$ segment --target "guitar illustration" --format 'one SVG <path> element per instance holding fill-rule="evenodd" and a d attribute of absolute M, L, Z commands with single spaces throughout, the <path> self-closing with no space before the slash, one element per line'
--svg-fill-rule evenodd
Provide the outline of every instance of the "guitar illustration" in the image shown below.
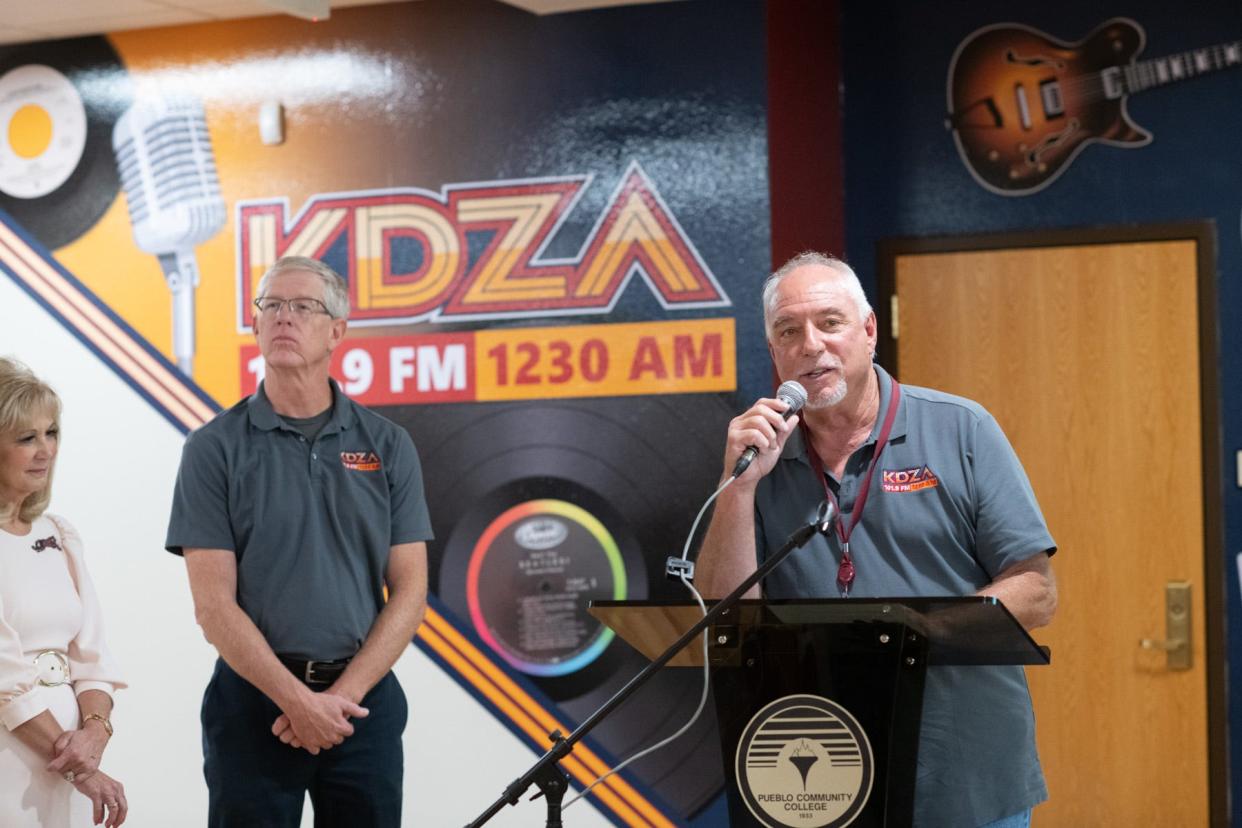
<path fill-rule="evenodd" d="M 997 24 L 978 29 L 962 41 L 949 64 L 947 90 L 949 115 L 946 119 L 964 163 L 981 186 L 1000 195 L 1014 196 L 1035 193 L 1052 183 L 1087 145 L 1097 142 L 1123 147 L 1140 147 L 1152 141 L 1152 136 L 1133 122 L 1126 111 L 1126 99 L 1130 94 L 1242 64 L 1242 40 L 1138 62 L 1134 60 L 1147 42 L 1143 29 L 1132 19 L 1116 18 L 1106 21 L 1078 43 L 1067 43 L 1020 24 Z"/>

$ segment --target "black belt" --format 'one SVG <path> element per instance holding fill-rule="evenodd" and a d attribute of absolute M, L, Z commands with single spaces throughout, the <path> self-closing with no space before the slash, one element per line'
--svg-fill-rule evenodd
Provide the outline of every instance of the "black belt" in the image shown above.
<path fill-rule="evenodd" d="M 328 661 L 316 660 L 305 660 L 278 656 L 279 660 L 300 680 L 309 686 L 330 685 L 342 674 L 351 660 L 351 658 Z"/>

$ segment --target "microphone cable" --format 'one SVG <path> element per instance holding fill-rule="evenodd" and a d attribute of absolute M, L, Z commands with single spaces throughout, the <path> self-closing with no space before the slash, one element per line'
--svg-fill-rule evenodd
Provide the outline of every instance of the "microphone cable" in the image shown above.
<path fill-rule="evenodd" d="M 562 811 L 588 794 L 593 788 L 635 761 L 671 743 L 690 729 L 698 719 L 704 708 L 708 697 L 710 685 L 710 666 L 708 656 L 708 630 L 704 629 L 702 636 L 703 674 L 703 688 L 697 708 L 687 722 L 673 734 L 629 757 L 607 773 L 598 777 L 586 787 L 563 804 Z M 704 503 L 697 515 L 686 538 L 678 569 L 678 578 L 689 591 L 698 605 L 703 616 L 708 613 L 702 597 L 689 579 L 688 573 L 692 571 L 689 562 L 689 551 L 699 525 L 708 508 L 723 491 L 738 478 L 735 473 L 727 479 Z M 670 557 L 670 562 L 679 560 Z"/>

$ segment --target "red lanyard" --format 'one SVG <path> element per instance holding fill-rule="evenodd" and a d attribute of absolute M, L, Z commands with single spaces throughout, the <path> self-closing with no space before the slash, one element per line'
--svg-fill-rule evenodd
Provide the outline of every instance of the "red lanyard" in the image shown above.
<path fill-rule="evenodd" d="M 849 537 L 861 519 L 869 491 L 873 472 L 881 454 L 887 443 L 895 417 L 900 396 L 900 384 L 892 379 L 890 400 L 861 489 L 852 508 L 848 529 L 840 512 L 838 500 L 828 484 L 822 461 L 814 449 L 810 434 L 803 419 L 801 426 L 810 464 L 824 488 L 825 495 L 837 508 L 836 532 L 842 544 L 842 556 L 836 579 L 842 597 L 847 597 L 855 577 L 855 567 L 849 552 Z"/>

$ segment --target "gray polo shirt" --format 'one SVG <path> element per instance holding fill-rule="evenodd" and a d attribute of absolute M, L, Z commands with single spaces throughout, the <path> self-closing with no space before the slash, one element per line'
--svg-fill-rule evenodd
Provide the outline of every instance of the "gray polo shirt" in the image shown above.
<path fill-rule="evenodd" d="M 407 431 L 350 400 L 334 382 L 331 417 L 312 442 L 276 414 L 262 387 L 191 434 L 184 445 L 165 548 L 179 555 L 185 547 L 233 550 L 238 562 L 237 600 L 277 654 L 291 657 L 330 660 L 351 656 L 360 648 L 383 605 L 384 576 L 391 546 L 432 538 L 417 452 Z"/>
<path fill-rule="evenodd" d="M 850 597 L 957 596 L 974 594 L 1008 566 L 1055 547 L 1023 469 L 995 419 L 978 403 L 929 389 L 904 385 L 890 438 L 873 475 L 862 518 L 849 538 L 857 574 Z M 915 824 L 923 826 L 977 826 L 1028 808 L 1048 798 L 1035 747 L 1033 712 L 1021 667 L 935 667 L 928 670 L 920 747 Z M 756 489 L 756 537 L 759 560 L 781 547 L 794 530 L 810 522 L 825 494 L 810 465 L 800 433 L 791 435 L 775 468 Z M 839 597 L 835 580 L 841 545 L 835 535 L 814 537 L 765 580 L 764 593 L 769 598 Z M 881 396 L 876 426 L 867 442 L 852 454 L 840 481 L 828 475 L 847 526 L 891 396 L 892 378 L 877 365 Z"/>

